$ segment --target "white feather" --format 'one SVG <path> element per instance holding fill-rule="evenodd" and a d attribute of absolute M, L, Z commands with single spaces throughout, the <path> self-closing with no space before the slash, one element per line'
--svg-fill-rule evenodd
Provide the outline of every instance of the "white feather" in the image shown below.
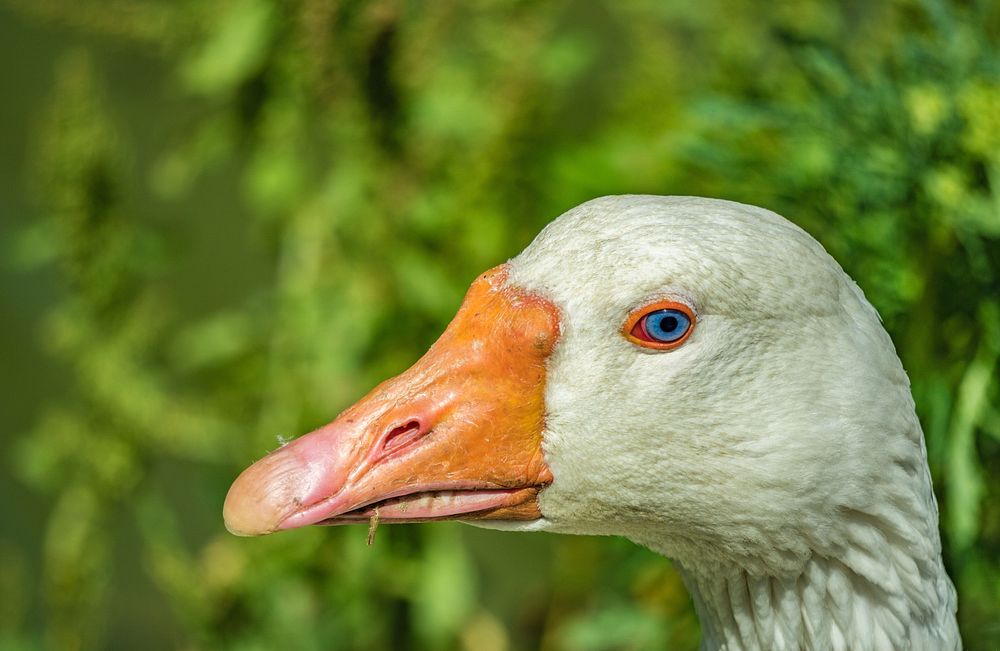
<path fill-rule="evenodd" d="M 510 266 L 509 283 L 546 296 L 561 309 L 562 336 L 549 362 L 544 452 L 556 480 L 539 496 L 543 520 L 521 528 L 588 534 L 621 534 L 675 559 L 693 595 L 703 625 L 705 649 L 959 649 L 955 592 L 941 565 L 937 518 L 922 436 L 905 374 L 878 316 L 854 282 L 809 234 L 772 212 L 731 202 L 683 197 L 624 196 L 600 198 L 577 207 L 550 224 Z M 630 310 L 665 297 L 688 303 L 698 316 L 694 333 L 683 346 L 668 352 L 652 352 L 630 343 L 618 332 Z"/>

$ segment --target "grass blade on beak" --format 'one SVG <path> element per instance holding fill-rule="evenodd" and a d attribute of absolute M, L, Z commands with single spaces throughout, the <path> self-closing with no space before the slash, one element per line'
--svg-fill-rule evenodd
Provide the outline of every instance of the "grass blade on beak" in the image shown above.
<path fill-rule="evenodd" d="M 367 539 L 367 545 L 370 546 L 374 543 L 375 536 L 380 520 L 378 508 L 373 509 L 373 513 L 370 518 Z"/>

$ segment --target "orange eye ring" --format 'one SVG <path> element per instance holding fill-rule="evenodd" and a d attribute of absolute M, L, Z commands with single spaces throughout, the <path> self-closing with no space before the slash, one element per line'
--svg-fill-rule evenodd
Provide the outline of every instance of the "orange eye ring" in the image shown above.
<path fill-rule="evenodd" d="M 693 310 L 687 305 L 676 301 L 665 300 L 655 302 L 636 309 L 630 312 L 621 330 L 624 337 L 631 342 L 642 347 L 655 350 L 671 350 L 681 346 L 688 338 L 696 326 L 696 317 Z M 648 333 L 645 321 L 647 317 L 665 311 L 672 311 L 681 313 L 688 321 L 687 327 L 680 336 L 669 341 L 658 341 Z"/>

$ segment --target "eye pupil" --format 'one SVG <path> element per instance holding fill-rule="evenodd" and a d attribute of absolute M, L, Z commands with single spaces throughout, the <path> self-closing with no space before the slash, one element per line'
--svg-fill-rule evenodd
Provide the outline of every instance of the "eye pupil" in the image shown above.
<path fill-rule="evenodd" d="M 690 327 L 690 320 L 687 315 L 677 309 L 662 309 L 647 314 L 643 319 L 643 329 L 650 340 L 662 343 L 671 343 L 680 339 L 686 334 Z"/>

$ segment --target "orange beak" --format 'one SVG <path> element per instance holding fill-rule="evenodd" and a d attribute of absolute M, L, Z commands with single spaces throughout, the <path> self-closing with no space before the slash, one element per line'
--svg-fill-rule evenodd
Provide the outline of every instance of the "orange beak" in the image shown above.
<path fill-rule="evenodd" d="M 457 315 L 441 337 L 412 368 L 382 384 L 331 423 L 276 450 L 244 471 L 231 486 L 224 505 L 225 526 L 236 535 L 256 535 L 313 524 L 336 524 L 366 521 L 377 513 L 380 521 L 406 522 L 448 519 L 534 520 L 540 517 L 536 494 L 553 480 L 541 450 L 546 360 L 559 336 L 559 312 L 549 301 L 507 286 L 504 265 L 487 272 L 474 281 Z"/>

